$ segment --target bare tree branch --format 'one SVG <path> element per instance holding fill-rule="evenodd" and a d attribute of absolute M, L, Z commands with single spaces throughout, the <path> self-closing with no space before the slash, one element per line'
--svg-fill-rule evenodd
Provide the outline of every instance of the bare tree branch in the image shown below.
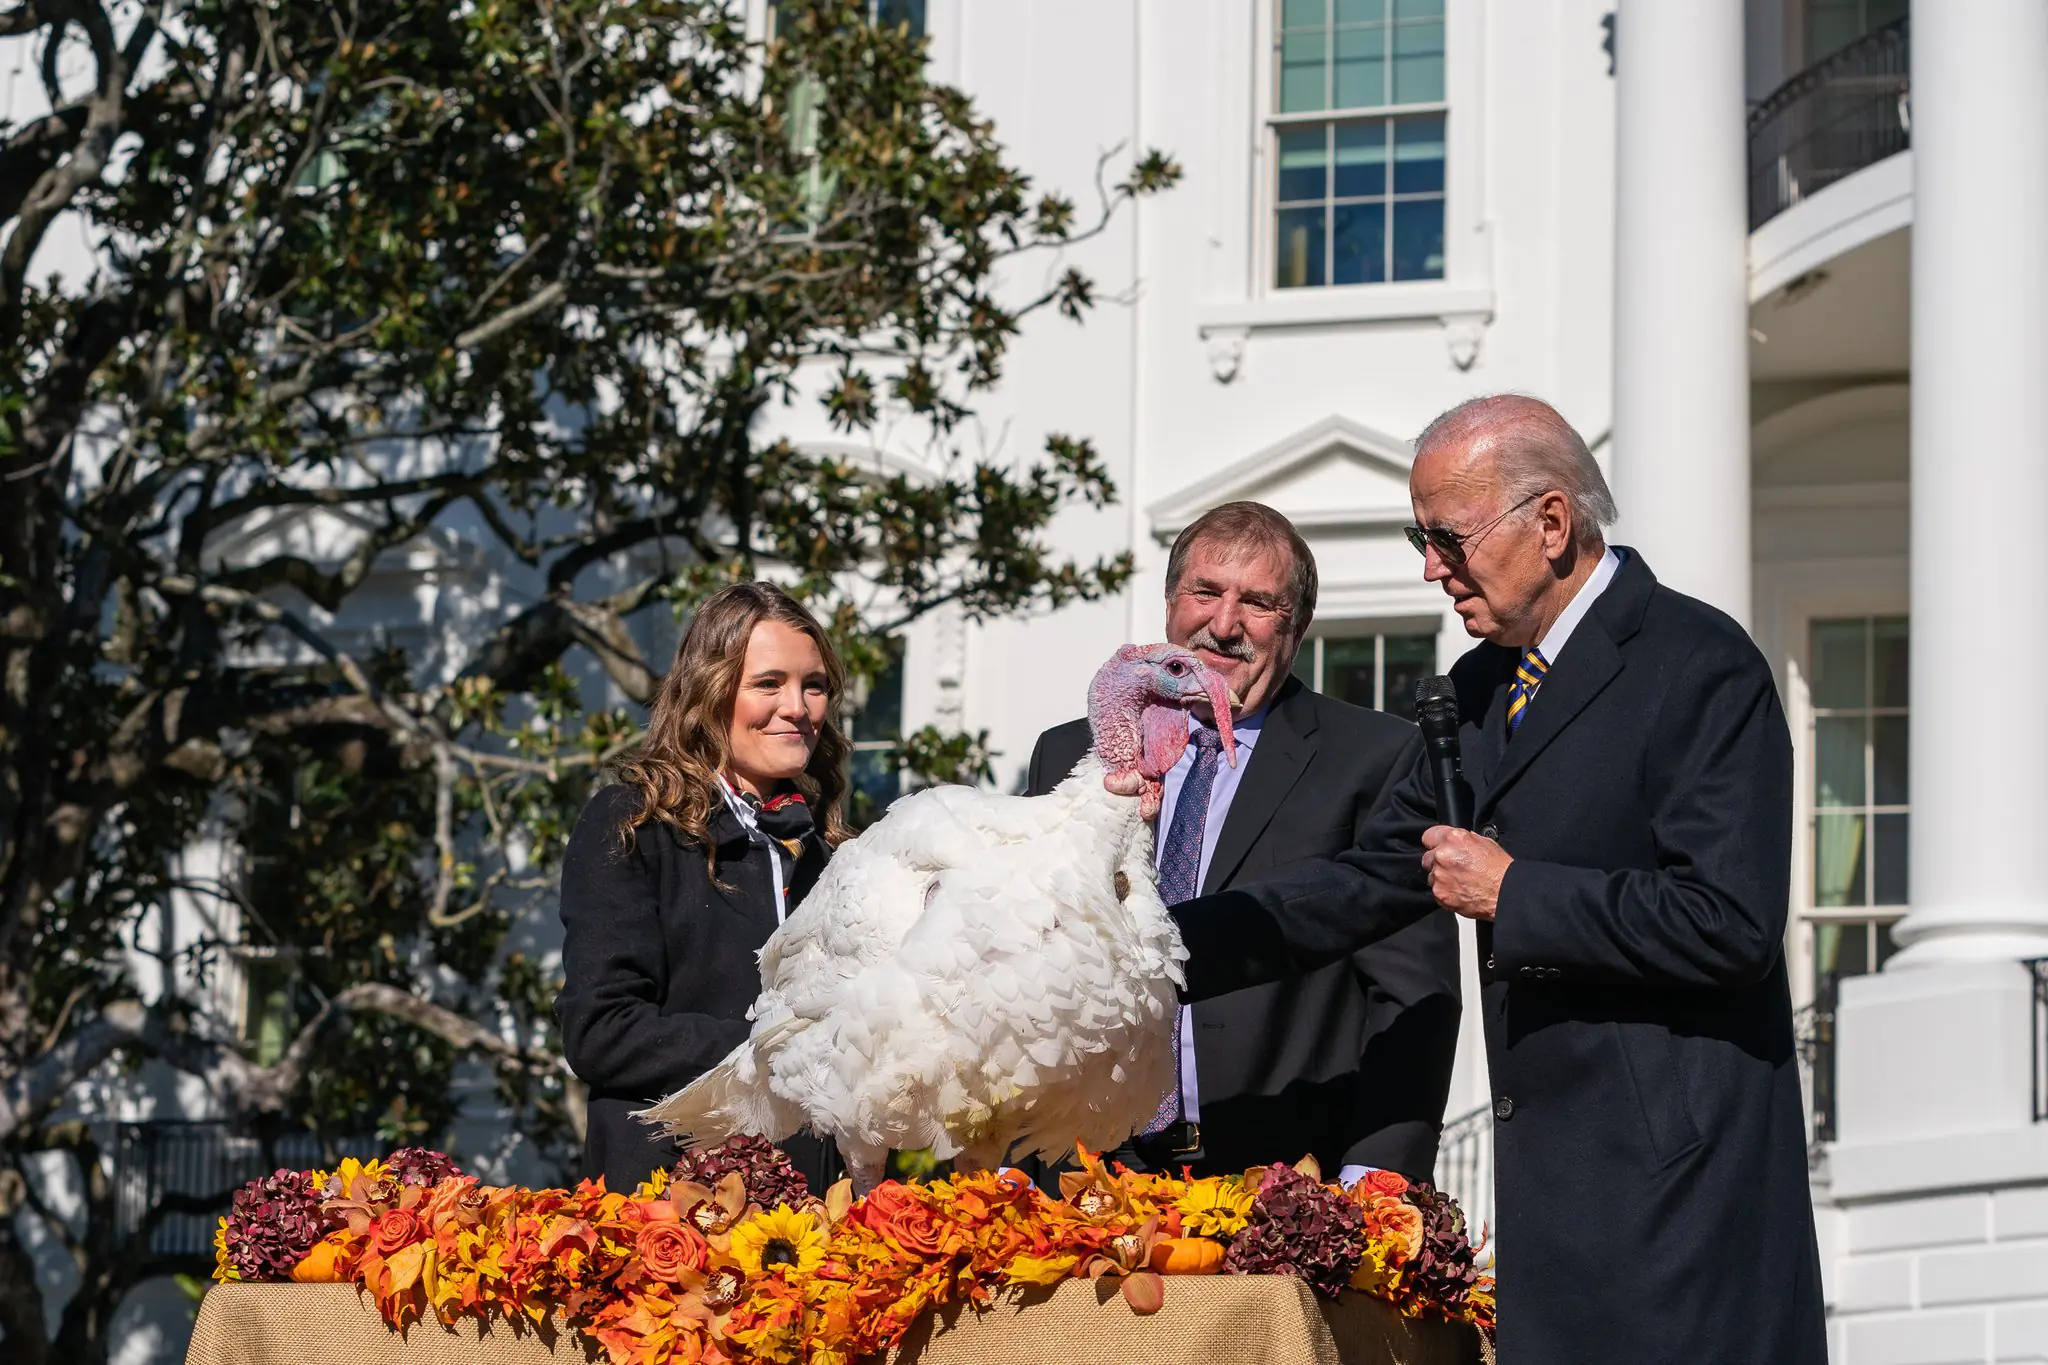
<path fill-rule="evenodd" d="M 459 334 L 454 341 L 457 350 L 471 350 L 533 317 L 557 306 L 568 296 L 567 284 L 558 280 L 545 286 L 518 304 L 504 310 L 490 319 Z"/>

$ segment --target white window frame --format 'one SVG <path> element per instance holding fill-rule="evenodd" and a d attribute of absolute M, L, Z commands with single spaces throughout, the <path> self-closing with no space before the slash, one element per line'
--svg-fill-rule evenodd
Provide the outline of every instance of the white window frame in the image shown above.
<path fill-rule="evenodd" d="M 1812 702 L 1810 681 L 1812 674 L 1812 634 L 1817 625 L 1827 622 L 1862 621 L 1872 631 L 1878 619 L 1905 618 L 1910 642 L 1910 614 L 1902 609 L 1886 611 L 1815 612 L 1806 618 L 1801 674 L 1807 688 L 1803 724 L 1794 733 L 1795 749 L 1803 759 L 1802 820 L 1806 848 L 1801 883 L 1794 891 L 1794 904 L 1803 907 L 1798 917 L 1807 960 L 1805 995 L 1816 997 L 1819 931 L 1824 926 L 1860 926 L 1866 939 L 1863 951 L 1866 972 L 1879 970 L 1877 930 L 1897 924 L 1911 908 L 1903 902 L 1874 902 L 1862 905 L 1824 906 L 1816 905 L 1814 881 L 1818 851 L 1818 817 L 1821 811 L 1814 788 L 1819 749 L 1818 724 L 1823 709 Z M 1906 803 L 1880 807 L 1875 800 L 1873 760 L 1865 747 L 1864 802 L 1853 809 L 1862 813 L 1867 822 L 1864 851 L 1866 894 L 1876 895 L 1873 844 L 1877 814 L 1912 812 L 1909 773 Z M 1910 702 L 1903 708 L 1864 706 L 1847 709 L 1867 716 L 1895 710 L 1911 716 Z M 1872 668 L 1875 660 L 1866 642 L 1865 670 Z"/>
<path fill-rule="evenodd" d="M 1450 277 L 1449 246 L 1451 233 L 1449 213 L 1451 153 L 1449 88 L 1451 51 L 1448 3 L 1444 4 L 1444 98 L 1429 102 L 1340 107 L 1328 102 L 1322 109 L 1284 113 L 1277 109 L 1280 39 L 1278 15 L 1286 0 L 1277 0 L 1272 9 L 1274 20 L 1263 33 L 1267 88 L 1262 145 L 1268 154 L 1264 192 L 1267 247 L 1264 265 L 1267 291 L 1276 297 L 1333 289 L 1360 288 L 1378 289 L 1389 285 L 1438 283 Z M 1389 184 L 1380 206 L 1387 219 L 1382 255 L 1390 273 L 1382 280 L 1349 285 L 1283 286 L 1277 285 L 1278 141 L 1283 132 L 1320 127 L 1326 131 L 1326 144 L 1335 125 L 1370 123 L 1388 125 L 1403 117 L 1435 115 L 1445 120 L 1444 185 L 1444 270 L 1437 278 L 1392 279 L 1393 159 L 1387 161 Z M 1320 204 L 1332 216 L 1325 226 L 1325 267 L 1329 267 L 1335 209 L 1328 180 Z M 1333 101 L 1333 53 L 1326 51 L 1324 62 L 1325 100 Z M 1334 148 L 1327 149 L 1326 178 L 1334 169 Z M 1390 14 L 1385 26 L 1390 40 L 1396 26 Z M 1324 0 L 1326 17 L 1337 0 Z M 1394 0 L 1383 0 L 1391 10 Z M 1335 30 L 1325 28 L 1326 38 Z"/>
<path fill-rule="evenodd" d="M 1298 669 L 1306 661 L 1315 692 L 1324 692 L 1324 645 L 1328 640 L 1374 639 L 1374 709 L 1385 711 L 1386 636 L 1428 637 L 1434 642 L 1435 661 L 1431 667 L 1440 669 L 1442 648 L 1440 622 L 1434 616 L 1386 620 L 1338 620 L 1314 625 L 1302 643 L 1295 665 Z"/>
<path fill-rule="evenodd" d="M 1288 116 L 1277 113 L 1277 62 L 1274 56 L 1280 0 L 1253 0 L 1249 124 L 1242 183 L 1245 187 L 1244 280 L 1242 297 L 1205 305 L 1199 319 L 1205 335 L 1225 330 L 1416 319 L 1485 321 L 1494 312 L 1493 259 L 1488 209 L 1484 199 L 1484 156 L 1486 40 L 1484 0 L 1445 0 L 1445 88 L 1442 102 L 1360 112 L 1360 118 L 1439 110 L 1446 112 L 1445 273 L 1441 279 L 1280 289 L 1275 286 L 1277 214 L 1277 121 L 1329 121 L 1343 117 L 1329 110 Z M 1218 161 L 1227 173 L 1236 157 L 1220 147 Z"/>
<path fill-rule="evenodd" d="M 749 29 L 763 41 L 772 38 L 777 5 L 776 0 L 758 0 L 755 10 L 749 16 Z M 926 0 L 923 32 L 919 36 L 929 39 L 932 29 L 932 11 L 936 7 L 935 0 Z M 883 0 L 863 0 L 869 23 L 874 23 Z"/>
<path fill-rule="evenodd" d="M 1786 948 L 1792 1000 L 1796 1008 L 1813 1002 L 1816 923 L 1901 918 L 1911 907 L 1818 907 L 1814 906 L 1815 814 L 1811 636 L 1815 621 L 1857 617 L 1911 616 L 1907 565 L 1901 556 L 1872 556 L 1823 561 L 1759 563 L 1756 598 L 1757 639 L 1775 668 L 1793 742 L 1792 861 Z"/>

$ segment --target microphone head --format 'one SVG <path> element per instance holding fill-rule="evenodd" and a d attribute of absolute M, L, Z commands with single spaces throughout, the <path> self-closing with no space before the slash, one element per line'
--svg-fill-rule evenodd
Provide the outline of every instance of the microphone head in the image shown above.
<path fill-rule="evenodd" d="M 1440 731 L 1455 737 L 1460 721 L 1460 715 L 1454 682 L 1446 675 L 1431 675 L 1419 679 L 1416 688 L 1416 703 L 1418 720 L 1424 730 L 1432 734 Z"/>

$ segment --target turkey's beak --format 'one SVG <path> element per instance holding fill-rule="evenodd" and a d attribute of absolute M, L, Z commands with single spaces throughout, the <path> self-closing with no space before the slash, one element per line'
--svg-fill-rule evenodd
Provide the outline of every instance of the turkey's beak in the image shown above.
<path fill-rule="evenodd" d="M 1239 701 L 1220 673 L 1204 667 L 1202 681 L 1213 713 L 1225 756 L 1232 767 L 1236 767 L 1236 750 L 1233 726 L 1233 707 Z"/>

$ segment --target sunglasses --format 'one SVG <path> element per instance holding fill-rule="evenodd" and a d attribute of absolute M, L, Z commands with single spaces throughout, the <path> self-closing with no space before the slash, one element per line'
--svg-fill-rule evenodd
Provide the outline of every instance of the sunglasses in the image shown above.
<path fill-rule="evenodd" d="M 1466 560 L 1469 550 L 1509 516 L 1542 496 L 1540 492 L 1528 496 L 1483 526 L 1471 532 L 1461 533 L 1442 527 L 1407 526 L 1403 528 L 1405 536 L 1418 553 L 1425 554 L 1433 546 L 1448 563 L 1462 565 Z"/>

